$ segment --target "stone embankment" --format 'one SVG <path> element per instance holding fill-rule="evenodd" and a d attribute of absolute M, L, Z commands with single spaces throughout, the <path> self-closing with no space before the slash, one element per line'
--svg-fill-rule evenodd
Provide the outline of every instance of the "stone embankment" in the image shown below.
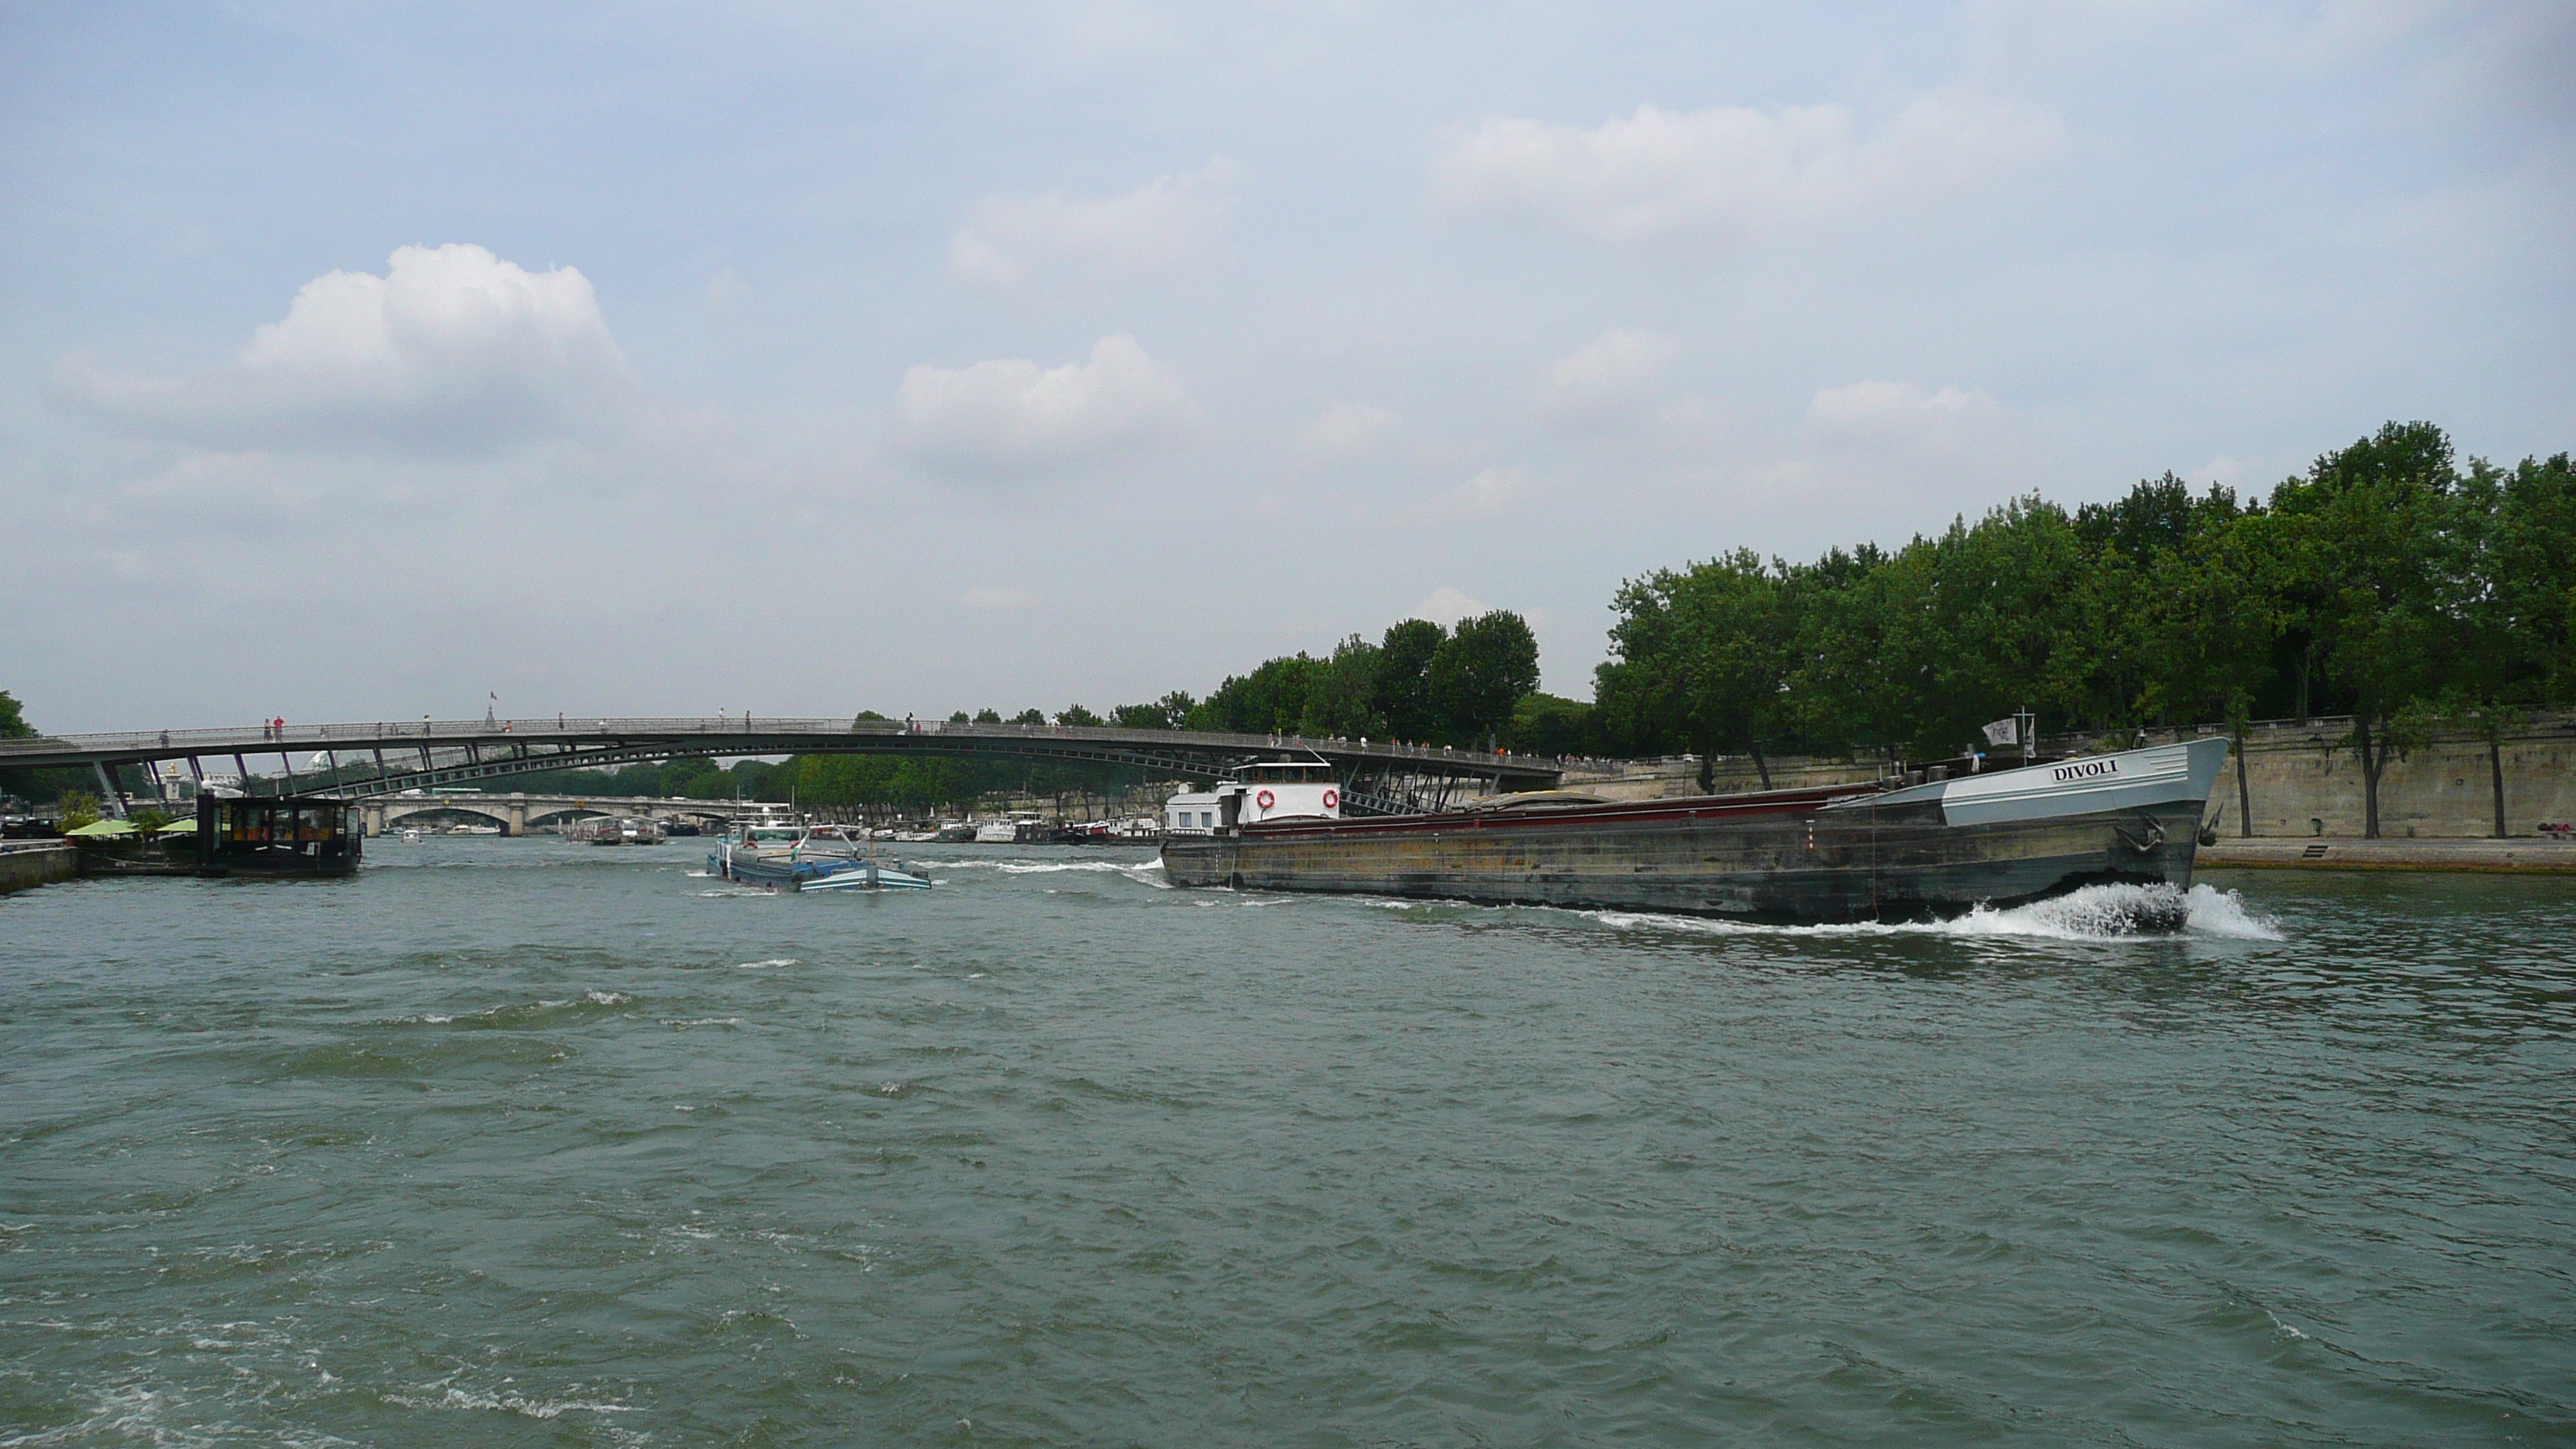
<path fill-rule="evenodd" d="M 2339 870 L 2425 870 L 2576 875 L 2576 846 L 2556 839 L 2443 839 L 2423 837 L 2372 840 L 2357 838 L 2227 838 L 2196 853 L 2200 869 L 2247 868 L 2293 868 Z"/>
<path fill-rule="evenodd" d="M 70 845 L 51 841 L 0 842 L 0 895 L 75 877 L 79 870 L 78 851 Z"/>

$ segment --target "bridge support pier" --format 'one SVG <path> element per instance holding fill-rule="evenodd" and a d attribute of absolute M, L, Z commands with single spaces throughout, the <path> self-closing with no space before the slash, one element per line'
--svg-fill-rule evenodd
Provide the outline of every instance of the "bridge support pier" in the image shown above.
<path fill-rule="evenodd" d="M 384 833 L 386 809 L 380 801 L 368 800 L 361 803 L 362 838 L 377 838 Z"/>
<path fill-rule="evenodd" d="M 523 837 L 527 829 L 528 812 L 527 799 L 524 792 L 512 794 L 507 806 L 507 818 L 503 826 L 503 835 L 507 837 Z"/>

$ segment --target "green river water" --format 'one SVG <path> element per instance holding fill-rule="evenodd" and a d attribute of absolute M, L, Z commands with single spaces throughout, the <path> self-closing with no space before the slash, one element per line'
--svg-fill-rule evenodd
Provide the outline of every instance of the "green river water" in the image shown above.
<path fill-rule="evenodd" d="M 767 896 L 704 878 L 700 845 L 601 850 L 548 839 L 374 842 L 361 875 L 339 882 L 78 881 L 0 900 L 0 1445 L 1026 1444 L 1133 1445 L 2576 1444 L 2576 889 L 2566 882 L 2425 876 L 2210 875 L 2181 935 L 2105 938 L 2099 897 L 1925 927 L 1769 929 L 1614 914 L 1167 890 L 1145 851 L 913 847 L 939 884 L 927 894 Z"/>

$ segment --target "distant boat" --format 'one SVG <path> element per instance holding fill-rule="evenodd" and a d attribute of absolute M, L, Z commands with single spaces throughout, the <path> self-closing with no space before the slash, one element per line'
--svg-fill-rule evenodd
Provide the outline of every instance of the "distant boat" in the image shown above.
<path fill-rule="evenodd" d="M 1043 818 L 1033 813 L 1024 812 L 1005 819 L 987 821 L 976 829 L 973 839 L 978 843 L 1037 843 L 1049 840 L 1051 832 Z"/>
<path fill-rule="evenodd" d="M 602 818 L 578 822 L 568 833 L 573 838 L 597 846 L 660 844 L 665 837 L 659 823 L 648 819 L 624 818 Z"/>

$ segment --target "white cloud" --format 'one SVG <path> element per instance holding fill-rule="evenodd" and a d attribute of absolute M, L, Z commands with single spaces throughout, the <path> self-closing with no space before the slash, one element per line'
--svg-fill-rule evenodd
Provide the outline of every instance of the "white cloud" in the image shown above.
<path fill-rule="evenodd" d="M 2013 410 L 1985 391 L 1948 386 L 1935 389 L 1905 381 L 1868 380 L 1815 392 L 1800 423 L 1777 438 L 1761 489 L 1776 499 L 1797 499 L 1802 507 L 1839 517 L 1844 506 L 1866 504 L 1910 527 L 1929 520 L 1904 514 L 1905 500 L 1974 497 L 1981 508 L 2030 486 L 2053 486 L 2064 474 L 2053 467 L 2053 449 Z"/>
<path fill-rule="evenodd" d="M 918 364 L 907 371 L 896 397 L 895 436 L 901 452 L 937 470 L 967 474 L 1054 469 L 1166 440 L 1187 429 L 1199 414 L 1177 378 L 1154 362 L 1133 337 L 1122 334 L 1099 339 L 1088 361 L 1043 370 L 1029 359 L 992 360 L 953 370 Z"/>
<path fill-rule="evenodd" d="M 1460 620 L 1490 612 L 1488 606 L 1453 587 L 1443 584 L 1410 611 L 1405 617 L 1421 619 L 1446 627 L 1454 626 Z"/>
<path fill-rule="evenodd" d="M 719 319 L 730 316 L 748 294 L 749 288 L 740 276 L 730 268 L 723 268 L 710 277 L 705 293 L 704 308 L 709 317 Z"/>
<path fill-rule="evenodd" d="M 1310 452 L 1343 459 L 1370 451 L 1395 433 L 1403 421 L 1399 413 L 1382 406 L 1363 403 L 1342 403 L 1329 408 L 1302 431 L 1299 442 Z"/>
<path fill-rule="evenodd" d="M 1551 415 L 1570 421 L 1601 422 L 1628 412 L 1650 400 L 1665 367 L 1681 350 L 1676 340 L 1650 333 L 1623 329 L 1607 333 L 1549 367 L 1538 383 L 1538 400 Z"/>
<path fill-rule="evenodd" d="M 1454 207 L 1545 218 L 1599 238 L 1621 242 L 1691 236 L 1733 239 L 1845 216 L 1885 203 L 1957 193 L 2027 164 L 2055 147 L 2059 127 L 2052 114 L 2035 108 L 1953 89 L 1923 96 L 1865 135 L 1848 108 L 1830 105 L 1762 110 L 1728 106 L 1681 113 L 1643 104 L 1633 116 L 1586 128 L 1497 115 L 1445 148 L 1432 165 L 1435 194 Z"/>
<path fill-rule="evenodd" d="M 72 401 L 113 424 L 215 448 L 362 448 L 439 455 L 483 453 L 541 438 L 610 431 L 627 419 L 634 387 L 587 278 L 570 266 L 535 274 L 470 243 L 396 249 L 384 276 L 334 270 L 304 285 L 280 322 L 262 325 L 228 365 L 192 376 L 120 375 L 68 359 L 57 370 L 58 383 Z"/>
<path fill-rule="evenodd" d="M 1801 427 L 1811 439 L 1864 446 L 1903 445 L 1936 447 L 1959 444 L 1987 434 L 2010 419 L 2010 411 L 1985 391 L 1946 386 L 1934 391 L 1910 382 L 1866 380 L 1841 387 L 1820 390 L 1813 395 Z"/>
<path fill-rule="evenodd" d="M 1502 469 L 1487 467 L 1460 484 L 1432 497 L 1406 515 L 1414 520 L 1459 522 L 1494 517 L 1535 496 L 1538 491 L 1524 468 Z"/>
<path fill-rule="evenodd" d="M 1241 168 L 1222 156 L 1195 171 L 1160 177 L 1122 196 L 1073 200 L 1055 192 L 1033 197 L 989 199 L 951 240 L 950 267 L 961 279 L 986 286 L 1010 286 L 1025 280 L 1031 269 L 1053 262 L 1134 269 L 1164 266 L 1198 254 L 1214 242 L 1235 213 Z"/>
<path fill-rule="evenodd" d="M 1024 590 L 971 587 L 965 591 L 962 601 L 969 607 L 981 609 L 1024 609 L 1035 603 L 1034 595 Z"/>

